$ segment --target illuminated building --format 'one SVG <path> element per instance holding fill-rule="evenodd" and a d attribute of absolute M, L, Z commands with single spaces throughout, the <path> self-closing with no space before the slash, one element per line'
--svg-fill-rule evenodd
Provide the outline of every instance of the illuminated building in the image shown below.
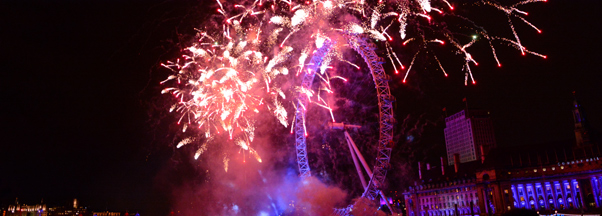
<path fill-rule="evenodd" d="M 112 212 L 106 211 L 104 212 L 93 212 L 93 216 L 121 216 L 121 213 L 119 212 Z"/>
<path fill-rule="evenodd" d="M 9 216 L 47 216 L 48 214 L 47 207 L 46 209 L 46 204 L 42 204 L 30 205 L 20 204 L 16 201 L 15 205 L 9 205 L 5 213 L 3 213 L 4 215 Z"/>
<path fill-rule="evenodd" d="M 539 155 L 533 153 L 520 155 L 516 157 L 511 157 L 511 163 L 518 159 L 522 164 L 505 164 L 501 166 L 484 169 L 476 172 L 477 181 L 484 192 L 488 194 L 487 199 L 489 203 L 488 208 L 505 211 L 517 208 L 531 209 L 542 212 L 548 212 L 557 211 L 578 213 L 581 209 L 585 211 L 600 208 L 602 204 L 602 188 L 600 182 L 602 178 L 602 163 L 599 152 L 595 151 L 584 152 L 579 148 L 562 151 L 569 153 L 561 156 L 547 154 Z"/>
<path fill-rule="evenodd" d="M 405 198 L 406 216 L 455 215 L 500 215 L 515 209 L 527 209 L 550 215 L 556 212 L 564 214 L 597 213 L 602 212 L 602 160 L 599 146 L 588 139 L 587 131 L 583 125 L 584 120 L 578 103 L 574 102 L 573 112 L 575 127 L 575 143 L 547 143 L 543 145 L 524 146 L 505 149 L 491 149 L 495 154 L 483 155 L 482 160 L 460 163 L 460 154 L 452 154 L 452 160 L 444 160 L 442 156 L 437 162 L 431 161 L 419 163 L 419 181 L 403 193 Z M 461 112 L 447 119 L 466 121 L 465 114 Z M 447 166 L 444 161 L 451 161 L 454 166 Z"/>
<path fill-rule="evenodd" d="M 89 210 L 85 207 L 80 206 L 80 204 L 77 199 L 74 199 L 72 205 L 70 204 L 66 208 L 65 206 L 51 207 L 47 207 L 46 204 L 27 205 L 23 204 L 19 204 L 17 199 L 14 205 L 10 205 L 4 210 L 3 208 L 2 216 L 120 216 L 123 214 L 120 212 L 102 211 L 98 212 L 94 212 Z M 130 216 L 130 213 L 126 212 L 122 216 Z M 137 212 L 131 216 L 140 216 Z"/>
<path fill-rule="evenodd" d="M 49 208 L 49 216 L 91 216 L 91 212 L 86 209 L 88 208 L 79 206 L 79 203 L 77 199 L 73 199 L 72 206 L 70 207 L 55 207 Z"/>
<path fill-rule="evenodd" d="M 518 208 L 530 209 L 545 213 L 559 212 L 578 213 L 585 211 L 599 211 L 602 206 L 602 163 L 599 145 L 590 142 L 587 130 L 584 124 L 585 120 L 580 105 L 574 99 L 572 111 L 574 122 L 575 142 L 571 148 L 567 147 L 554 148 L 550 145 L 535 146 L 523 149 L 519 152 L 509 150 L 498 155 L 509 155 L 496 160 L 497 165 L 476 172 L 476 177 L 481 180 L 482 186 L 491 194 L 492 208 L 508 210 Z"/>
<path fill-rule="evenodd" d="M 480 161 L 474 161 L 460 164 L 458 159 L 453 167 L 445 166 L 443 158 L 440 158 L 440 163 L 436 166 L 426 162 L 426 167 L 420 167 L 421 177 L 422 182 L 418 182 L 403 193 L 405 199 L 406 215 L 411 216 L 436 215 L 467 215 L 471 213 L 478 215 L 483 209 L 478 205 L 483 199 L 479 197 L 477 181 L 473 172 L 469 172 L 480 165 Z"/>
<path fill-rule="evenodd" d="M 599 152 L 593 151 L 578 154 L 574 151 L 567 150 L 567 158 L 549 155 L 526 154 L 508 157 L 504 162 L 501 157 L 489 159 L 484 165 L 477 161 L 459 165 L 459 171 L 455 172 L 451 167 L 445 166 L 445 175 L 441 175 L 441 170 L 436 167 L 426 170 L 422 170 L 423 181 L 410 188 L 404 193 L 407 215 L 470 215 L 471 211 L 476 215 L 500 214 L 516 208 L 530 209 L 542 212 L 551 212 L 555 211 L 573 213 L 598 209 L 602 206 L 602 163 Z"/>
<path fill-rule="evenodd" d="M 91 212 L 87 210 L 87 208 L 79 206 L 76 199 L 74 199 L 73 208 L 69 207 L 47 207 L 47 205 L 42 203 L 42 204 L 31 205 L 19 204 L 18 200 L 17 198 L 14 205 L 9 205 L 7 209 L 3 214 L 3 216 L 92 216 Z"/>
<path fill-rule="evenodd" d="M 480 159 L 483 160 L 488 151 L 496 146 L 495 138 L 492 123 L 488 112 L 483 110 L 466 109 L 450 116 L 445 119 L 446 127 L 444 131 L 446 145 L 448 164 L 453 164 L 454 155 L 458 153 L 461 164 L 462 163 L 473 161 Z"/>
<path fill-rule="evenodd" d="M 91 216 L 91 212 L 89 211 L 84 207 L 73 208 L 65 207 L 50 207 L 49 210 L 48 216 Z"/>

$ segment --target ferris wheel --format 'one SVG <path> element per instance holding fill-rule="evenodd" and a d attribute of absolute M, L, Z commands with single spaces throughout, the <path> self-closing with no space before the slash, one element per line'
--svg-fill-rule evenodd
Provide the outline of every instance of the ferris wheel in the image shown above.
<path fill-rule="evenodd" d="M 367 38 L 354 34 L 343 34 L 345 40 L 349 46 L 363 58 L 370 71 L 376 90 L 376 95 L 378 99 L 378 106 L 379 114 L 378 119 L 379 125 L 378 138 L 376 143 L 369 143 L 377 148 L 375 160 L 372 170 L 355 144 L 352 137 L 348 132 L 349 129 L 362 127 L 358 125 L 349 125 L 342 123 L 331 123 L 328 128 L 335 130 L 342 130 L 346 141 L 364 190 L 361 196 L 371 200 L 381 197 L 386 200 L 385 194 L 382 192 L 387 172 L 390 168 L 390 159 L 393 143 L 393 125 L 395 121 L 393 114 L 393 103 L 395 100 L 391 94 L 388 82 L 390 78 L 385 72 L 382 66 L 384 60 L 375 53 L 376 47 Z M 306 124 L 307 108 L 309 104 L 309 99 L 304 95 L 299 95 L 295 113 L 295 122 L 294 126 L 295 138 L 295 146 L 299 171 L 302 178 L 311 176 L 310 166 L 307 151 L 307 133 Z M 327 54 L 332 50 L 335 45 L 333 41 L 326 41 L 323 45 L 316 50 L 309 62 L 307 70 L 302 79 L 301 87 L 305 89 L 311 89 L 314 78 Z M 334 210 L 334 215 L 348 215 L 353 208 L 353 204 L 345 208 Z M 362 167 L 370 178 L 365 180 L 362 171 Z M 386 202 L 389 209 L 393 211 L 388 202 Z"/>

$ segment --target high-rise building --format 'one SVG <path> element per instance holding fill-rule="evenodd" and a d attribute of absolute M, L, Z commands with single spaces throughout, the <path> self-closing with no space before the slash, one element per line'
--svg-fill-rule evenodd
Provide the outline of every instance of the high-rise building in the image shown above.
<path fill-rule="evenodd" d="M 484 161 L 486 155 L 490 149 L 495 147 L 496 145 L 492 122 L 488 111 L 480 110 L 466 109 L 450 116 L 445 119 L 446 127 L 444 130 L 446 146 L 448 165 L 454 165 L 454 155 L 459 154 L 460 163 L 474 161 L 479 159 Z"/>

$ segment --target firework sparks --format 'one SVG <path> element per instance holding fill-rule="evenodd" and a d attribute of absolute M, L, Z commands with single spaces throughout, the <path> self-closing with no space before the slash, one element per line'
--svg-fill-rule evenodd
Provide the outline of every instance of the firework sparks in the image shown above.
<path fill-rule="evenodd" d="M 290 126 L 290 133 L 296 132 L 296 139 L 304 139 L 317 130 L 311 125 L 307 125 L 307 117 L 313 118 L 307 111 L 314 107 L 328 113 L 328 120 L 334 122 L 337 111 L 330 106 L 335 103 L 327 97 L 340 97 L 336 82 L 349 82 L 337 72 L 337 62 L 343 62 L 360 69 L 354 62 L 343 58 L 345 52 L 361 46 L 362 50 L 376 50 L 378 46 L 386 48 L 386 57 L 395 74 L 404 73 L 402 82 L 406 84 L 408 77 L 419 73 L 422 56 L 431 54 L 445 77 L 457 71 L 463 71 L 465 85 L 476 84 L 471 68 L 478 65 L 483 57 L 470 54 L 474 44 L 485 38 L 498 66 L 502 67 L 492 41 L 496 41 L 520 51 L 522 55 L 531 54 L 544 58 L 548 56 L 528 50 L 522 43 L 512 21 L 523 23 L 541 34 L 540 29 L 526 19 L 527 12 L 517 8 L 528 3 L 544 2 L 546 0 L 526 0 L 513 5 L 504 5 L 494 1 L 474 0 L 473 5 L 493 7 L 506 16 L 511 38 L 493 36 L 475 22 L 455 13 L 454 9 L 463 5 L 445 0 L 405 0 L 383 1 L 345 0 L 264 0 L 246 1 L 238 0 L 223 2 L 216 0 L 214 16 L 209 24 L 200 29 L 194 43 L 183 50 L 181 58 L 161 64 L 172 72 L 161 84 L 166 86 L 161 92 L 174 98 L 170 111 L 177 115 L 178 123 L 186 134 L 195 134 L 181 140 L 175 147 L 195 146 L 194 158 L 199 159 L 213 145 L 231 145 L 237 149 L 244 163 L 249 158 L 261 163 L 262 159 L 254 143 L 257 118 L 268 114 L 285 127 Z M 446 70 L 443 55 L 436 55 L 437 50 L 430 50 L 435 46 L 455 54 L 463 60 L 462 68 Z M 235 165 L 228 153 L 224 152 L 215 158 L 222 163 L 225 173 Z M 373 64 L 383 64 L 387 62 L 372 52 L 368 57 L 361 53 L 371 71 Z M 447 23 L 459 26 L 460 32 L 451 32 Z M 291 120 L 287 118 L 291 112 L 295 117 Z M 297 146 L 297 154 L 303 151 Z M 351 83 L 356 79 L 350 76 Z M 369 43 L 357 43 L 361 40 Z M 377 42 L 376 46 L 369 41 Z"/>
<path fill-rule="evenodd" d="M 281 104 L 279 98 L 285 98 L 284 94 L 279 88 L 270 86 L 278 75 L 287 75 L 289 69 L 277 66 L 286 58 L 282 57 L 291 49 L 285 49 L 273 58 L 267 61 L 269 57 L 260 52 L 259 35 L 260 30 L 256 29 L 257 35 L 243 34 L 242 28 L 258 28 L 254 25 L 242 26 L 241 22 L 250 14 L 259 14 L 241 4 L 234 7 L 244 9 L 245 12 L 232 16 L 228 16 L 228 12 L 218 0 L 219 6 L 218 12 L 223 15 L 226 22 L 223 27 L 221 37 L 216 37 L 214 32 L 199 32 L 197 42 L 185 49 L 182 57 L 174 61 L 170 61 L 161 65 L 171 70 L 173 74 L 160 83 L 170 85 L 161 92 L 165 94 L 171 94 L 176 100 L 170 111 L 179 113 L 178 124 L 182 124 L 183 131 L 194 125 L 200 134 L 204 134 L 204 142 L 196 151 L 194 158 L 198 158 L 206 151 L 208 142 L 218 134 L 223 134 L 243 149 L 251 152 L 257 160 L 261 160 L 256 152 L 250 145 L 254 139 L 255 117 L 262 107 L 273 110 L 275 115 L 283 125 L 287 126 L 287 112 Z M 194 137 L 188 137 L 178 143 L 178 148 L 199 140 Z M 228 159 L 223 159 L 226 171 Z"/>
<path fill-rule="evenodd" d="M 475 1 L 480 5 L 493 7 L 508 17 L 508 24 L 514 38 L 510 39 L 490 35 L 474 22 L 453 13 L 457 4 L 448 1 L 410 0 L 367 2 L 360 0 L 318 0 L 310 1 L 274 0 L 247 2 L 239 1 L 232 4 L 223 4 L 217 0 L 217 13 L 224 22 L 216 26 L 210 26 L 199 32 L 197 42 L 184 50 L 181 58 L 162 64 L 173 72 L 162 84 L 168 85 L 161 93 L 172 95 L 177 100 L 170 110 L 179 114 L 178 124 L 182 125 L 182 131 L 192 128 L 203 134 L 202 138 L 185 138 L 177 144 L 178 148 L 196 142 L 203 142 L 195 154 L 196 159 L 207 149 L 207 144 L 217 135 L 227 136 L 233 143 L 260 160 L 256 151 L 251 147 L 255 134 L 255 118 L 267 109 L 285 128 L 290 124 L 292 133 L 295 120 L 289 121 L 287 110 L 281 101 L 287 98 L 286 93 L 278 86 L 277 77 L 283 77 L 292 81 L 301 79 L 308 74 L 316 73 L 322 82 L 317 88 L 293 86 L 295 93 L 307 98 L 309 103 L 296 105 L 295 109 L 306 111 L 308 104 L 314 104 L 327 110 L 334 122 L 333 110 L 323 97 L 334 92 L 329 82 L 334 78 L 347 79 L 328 72 L 331 64 L 336 61 L 346 62 L 358 69 L 358 65 L 344 59 L 341 54 L 350 46 L 334 45 L 324 56 L 319 67 L 309 67 L 307 61 L 328 41 L 339 44 L 340 40 L 346 40 L 344 35 L 361 35 L 383 43 L 386 48 L 386 55 L 396 74 L 406 69 L 403 63 L 409 60 L 397 57 L 412 56 L 402 82 L 406 81 L 420 53 L 431 53 L 428 46 L 451 44 L 450 49 L 463 57 L 464 62 L 462 70 L 465 74 L 465 84 L 476 83 L 470 67 L 479 65 L 468 49 L 481 38 L 486 38 L 496 62 L 501 67 L 492 41 L 499 41 L 519 50 L 523 54 L 531 54 L 544 58 L 548 57 L 529 50 L 522 44 L 511 18 L 517 19 L 541 33 L 540 29 L 524 18 L 528 13 L 517 8 L 528 3 L 545 2 L 545 0 L 527 0 L 508 6 L 492 1 Z M 458 34 L 449 33 L 446 29 L 438 29 L 437 23 L 443 22 L 446 16 L 455 17 L 465 21 L 463 25 L 475 31 L 463 34 L 474 35 L 466 44 L 466 38 L 456 38 Z M 407 44 L 420 47 L 413 55 L 399 55 Z M 441 61 L 434 55 L 436 61 L 444 76 L 449 76 Z M 398 37 L 388 31 L 397 28 L 399 32 Z M 295 71 L 294 76 L 289 76 L 289 71 Z M 292 103 L 298 99 L 289 97 Z M 404 42 L 392 43 L 396 40 Z"/>

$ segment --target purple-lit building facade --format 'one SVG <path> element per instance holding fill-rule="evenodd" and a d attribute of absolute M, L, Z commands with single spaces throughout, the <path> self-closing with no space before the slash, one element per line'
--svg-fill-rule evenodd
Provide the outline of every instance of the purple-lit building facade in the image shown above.
<path fill-rule="evenodd" d="M 590 141 L 583 123 L 583 117 L 578 103 L 574 102 L 573 113 L 575 125 L 575 141 L 566 143 L 554 143 L 537 146 L 526 146 L 519 149 L 491 149 L 492 155 L 481 154 L 481 160 L 466 162 L 454 158 L 455 153 L 450 155 L 448 145 L 448 160 L 441 156 L 440 160 L 419 163 L 419 180 L 404 192 L 406 215 L 410 216 L 451 215 L 500 215 L 515 209 L 528 209 L 540 212 L 542 214 L 591 212 L 600 213 L 602 209 L 602 156 L 598 145 Z M 450 131 L 464 129 L 476 126 L 465 117 L 471 115 L 460 112 L 446 119 L 446 146 Z M 457 126 L 450 127 L 450 123 Z M 446 165 L 449 160 L 451 166 Z"/>
<path fill-rule="evenodd" d="M 420 167 L 421 173 L 420 178 L 420 182 L 418 182 L 403 193 L 405 201 L 406 215 L 411 216 L 436 215 L 469 215 L 471 212 L 477 215 L 484 209 L 478 205 L 483 199 L 480 195 L 476 177 L 471 173 L 466 171 L 473 170 L 474 165 L 478 165 L 476 161 L 462 164 L 456 164 L 452 167 L 446 165 L 441 158 L 441 163 L 436 165 L 431 165 L 426 162 L 426 166 Z"/>
<path fill-rule="evenodd" d="M 592 154 L 589 158 L 581 159 L 570 159 L 570 161 L 559 162 L 552 164 L 533 163 L 532 165 L 521 168 L 499 169 L 488 169 L 482 170 L 476 173 L 478 183 L 480 184 L 484 191 L 488 191 L 490 195 L 488 199 L 492 201 L 491 206 L 494 209 L 503 212 L 516 208 L 522 208 L 535 210 L 544 212 L 548 211 L 579 210 L 584 209 L 584 210 L 601 208 L 602 202 L 602 188 L 600 182 L 602 179 L 602 162 L 596 154 Z"/>
<path fill-rule="evenodd" d="M 531 209 L 542 212 L 573 212 L 578 213 L 582 209 L 587 212 L 602 207 L 602 162 L 597 151 L 581 152 L 581 156 L 589 156 L 583 159 L 573 151 L 570 157 L 546 162 L 545 156 L 529 154 L 507 158 L 511 160 L 516 160 L 525 162 L 512 165 L 503 163 L 499 166 L 489 166 L 488 161 L 482 165 L 479 161 L 460 164 L 457 173 L 452 167 L 444 166 L 445 175 L 441 175 L 440 167 L 431 166 L 429 170 L 422 170 L 423 179 L 403 193 L 405 198 L 406 214 L 410 216 L 453 215 L 498 215 L 518 208 Z"/>
<path fill-rule="evenodd" d="M 469 215 L 471 212 L 478 215 L 481 212 L 479 207 L 474 203 L 479 203 L 478 191 L 475 183 L 475 179 L 463 179 L 459 180 L 438 183 L 417 185 L 418 186 L 412 187 L 403 194 L 406 202 L 406 215 L 414 216 L 431 215 Z"/>

